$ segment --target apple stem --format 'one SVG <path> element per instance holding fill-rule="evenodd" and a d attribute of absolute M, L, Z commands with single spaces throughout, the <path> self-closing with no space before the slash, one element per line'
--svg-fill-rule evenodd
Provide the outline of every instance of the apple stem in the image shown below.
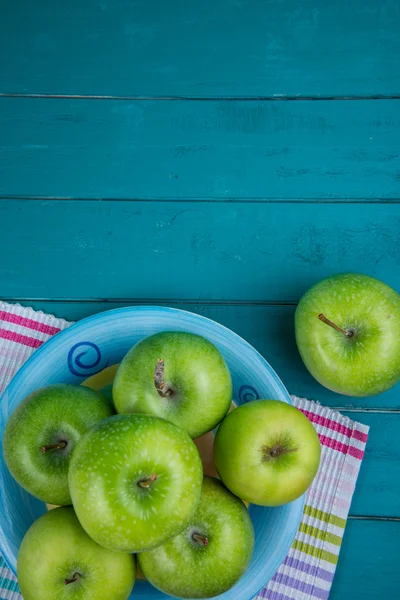
<path fill-rule="evenodd" d="M 192 539 L 195 541 L 200 543 L 204 546 L 208 546 L 208 544 L 209 542 L 207 537 L 199 534 L 198 533 L 194 533 L 193 535 L 192 533 Z"/>
<path fill-rule="evenodd" d="M 169 396 L 173 393 L 173 389 L 169 384 L 164 382 L 164 369 L 165 367 L 163 359 L 159 359 L 156 365 L 154 375 L 154 383 L 157 391 L 160 396 L 164 398 Z"/>
<path fill-rule="evenodd" d="M 64 585 L 68 585 L 77 582 L 81 577 L 82 576 L 78 573 L 74 573 L 71 579 L 64 579 Z"/>
<path fill-rule="evenodd" d="M 67 442 L 65 441 L 61 441 L 61 442 L 57 444 L 43 445 L 41 449 L 42 452 L 45 453 L 49 451 L 56 450 L 64 449 L 67 445 Z"/>
<path fill-rule="evenodd" d="M 145 479 L 138 481 L 138 486 L 146 489 L 150 488 L 151 484 L 157 479 L 157 475 L 154 473 L 153 473 L 146 479 Z"/>
<path fill-rule="evenodd" d="M 350 330 L 346 330 L 338 326 L 330 320 L 323 314 L 322 313 L 318 315 L 319 320 L 328 325 L 337 331 L 343 334 L 348 337 L 352 337 L 354 332 Z"/>

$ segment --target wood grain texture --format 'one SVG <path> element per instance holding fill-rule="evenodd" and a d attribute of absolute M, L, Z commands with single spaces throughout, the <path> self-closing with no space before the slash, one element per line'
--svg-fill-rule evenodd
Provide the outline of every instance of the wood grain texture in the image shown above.
<path fill-rule="evenodd" d="M 380 278 L 400 290 L 400 204 L 386 205 L 372 204 L 359 209 L 357 205 L 249 204 L 183 202 L 178 204 L 143 202 L 93 202 L 0 200 L 0 295 L 4 297 L 68 298 L 72 299 L 135 298 L 194 299 L 287 302 L 296 302 L 309 286 L 325 276 L 342 271 L 361 271 Z"/>
<path fill-rule="evenodd" d="M 17 0 L 12 9 L 2 6 L 0 23 L 0 92 L 23 93 L 167 96 L 263 96 L 400 94 L 400 52 L 398 42 L 400 7 L 397 0 L 337 0 L 330 2 L 323 0 L 251 0 L 169 1 L 167 9 L 163 0 L 73 0 L 63 3 L 36 2 Z"/>
<path fill-rule="evenodd" d="M 260 102 L 225 101 L 134 101 L 10 98 L 0 98 L 0 196 L 22 195 L 87 198 L 236 199 L 339 199 L 374 200 L 400 198 L 400 100 L 334 102 L 330 101 Z"/>
<path fill-rule="evenodd" d="M 317 384 L 306 369 L 298 353 L 294 337 L 294 306 L 258 306 L 199 303 L 149 301 L 148 303 L 171 306 L 206 316 L 222 324 L 236 332 L 250 343 L 264 356 L 277 372 L 291 393 L 316 400 L 330 407 L 345 407 L 353 409 L 367 408 L 392 409 L 400 409 L 400 384 L 382 395 L 359 399 L 336 394 Z M 128 302 L 119 301 L 95 302 L 30 300 L 20 301 L 21 303 L 68 320 L 75 321 L 102 311 L 136 304 L 132 301 Z M 381 495 L 379 500 L 381 510 L 387 499 Z M 349 414 L 350 418 L 362 420 L 363 415 Z M 388 505 L 387 511 L 382 514 L 391 514 L 394 505 Z M 359 514 L 380 514 L 366 511 L 360 508 Z M 393 459 L 397 456 L 393 447 Z M 393 441 L 398 437 L 393 433 Z M 391 474 L 389 469 L 384 476 Z"/>
<path fill-rule="evenodd" d="M 398 598 L 400 587 L 400 572 L 398 566 L 398 560 L 400 552 L 400 522 L 350 521 L 347 524 L 337 570 L 329 600 L 381 600 Z"/>

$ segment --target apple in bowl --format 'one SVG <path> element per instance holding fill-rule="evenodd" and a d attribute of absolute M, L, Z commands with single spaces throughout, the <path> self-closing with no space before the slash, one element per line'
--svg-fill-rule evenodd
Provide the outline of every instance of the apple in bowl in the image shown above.
<path fill-rule="evenodd" d="M 85 599 L 108 600 L 128 600 L 135 581 L 136 566 L 134 558 L 127 554 L 110 551 L 96 544 L 84 531 L 71 507 L 61 507 L 46 513 L 33 523 L 23 539 L 18 558 L 17 572 L 20 589 L 25 600 Z"/>
<path fill-rule="evenodd" d="M 73 452 L 82 435 L 94 424 L 112 415 L 114 411 L 110 402 L 101 394 L 86 387 L 60 384 L 43 387 L 30 395 L 18 405 L 7 422 L 3 439 L 3 453 L 8 468 L 15 479 L 20 485 L 34 496 L 47 503 L 58 505 L 71 505 L 71 498 L 68 483 L 68 474 L 70 462 Z"/>
<path fill-rule="evenodd" d="M 181 598 L 208 598 L 218 596 L 232 587 L 246 571 L 252 556 L 254 545 L 254 531 L 252 522 L 244 503 L 225 488 L 220 481 L 211 477 L 205 477 L 199 506 L 184 530 L 179 535 L 150 551 L 138 554 L 139 564 L 147 579 L 157 588 L 174 597 Z"/>
<path fill-rule="evenodd" d="M 194 443 L 187 433 L 172 423 L 159 418 L 141 414 L 114 415 L 97 424 L 82 437 L 73 454 L 69 471 L 69 486 L 74 508 L 81 524 L 87 533 L 99 544 L 109 549 L 133 553 L 149 549 L 180 533 L 195 512 L 200 499 L 203 472 L 200 456 Z"/>
<path fill-rule="evenodd" d="M 113 400 L 118 413 L 142 413 L 157 416 L 168 420 L 183 428 L 194 439 L 213 429 L 227 415 L 232 399 L 232 384 L 230 372 L 221 354 L 213 344 L 203 337 L 192 333 L 167 331 L 146 337 L 133 347 L 124 358 L 117 371 L 113 386 Z"/>
<path fill-rule="evenodd" d="M 311 484 L 318 470 L 321 451 L 318 435 L 312 424 L 302 412 L 292 405 L 276 400 L 254 400 L 235 409 L 227 416 L 218 429 L 214 444 L 214 458 L 217 470 L 222 480 L 228 489 L 241 498 L 253 504 L 264 506 L 280 506 L 293 501 L 303 495 Z"/>

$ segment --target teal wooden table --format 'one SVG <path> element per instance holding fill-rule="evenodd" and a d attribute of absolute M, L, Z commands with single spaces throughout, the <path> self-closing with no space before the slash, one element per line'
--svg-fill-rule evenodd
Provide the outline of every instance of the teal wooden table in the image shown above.
<path fill-rule="evenodd" d="M 332 600 L 398 598 L 400 594 L 400 448 L 400 386 L 378 397 L 354 399 L 332 394 L 313 381 L 301 363 L 294 344 L 293 315 L 297 301 L 310 284 L 327 275 L 343 271 L 361 271 L 382 279 L 400 291 L 400 3 L 396 0 L 169 0 L 71 0 L 64 2 L 18 0 L 0 3 L 0 297 L 74 320 L 115 306 L 149 303 L 183 307 L 215 319 L 241 334 L 269 360 L 292 393 L 314 398 L 372 427 L 370 438 L 352 507 L 331 596 Z"/>

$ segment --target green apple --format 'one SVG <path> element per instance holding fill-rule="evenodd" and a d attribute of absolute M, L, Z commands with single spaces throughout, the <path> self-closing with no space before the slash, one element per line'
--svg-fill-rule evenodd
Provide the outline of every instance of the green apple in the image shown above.
<path fill-rule="evenodd" d="M 400 380 L 400 296 L 392 288 L 373 278 L 359 274 L 341 274 L 326 279 L 318 283 L 308 290 L 302 298 L 296 310 L 295 319 L 296 340 L 300 354 L 307 368 L 315 379 L 324 386 L 338 393 L 353 396 L 367 396 L 377 394 L 389 389 Z"/>
<path fill-rule="evenodd" d="M 93 425 L 113 414 L 112 404 L 100 394 L 85 387 L 61 384 L 48 386 L 33 393 L 22 402 L 11 415 L 6 426 L 3 441 L 3 452 L 7 466 L 18 483 L 34 496 L 49 504 L 62 505 L 71 504 L 68 482 L 68 470 L 72 453 L 81 436 Z"/>
<path fill-rule="evenodd" d="M 228 412 L 232 398 L 232 385 L 230 373 L 221 354 L 213 344 L 204 338 L 194 334 L 182 332 L 163 332 L 143 339 L 129 351 L 118 369 L 113 387 L 113 399 L 118 413 L 141 413 L 155 415 L 173 422 L 187 431 L 193 439 L 213 429 L 224 417 Z"/>
<path fill-rule="evenodd" d="M 252 522 L 243 502 L 228 491 L 219 480 L 205 476 L 199 506 L 184 531 L 174 538 L 152 550 L 138 555 L 139 565 L 149 582 L 164 593 L 180 598 L 207 598 L 216 596 L 231 588 L 245 572 L 251 560 L 254 544 L 254 534 Z"/>
<path fill-rule="evenodd" d="M 199 503 L 203 473 L 201 461 L 197 448 L 187 433 L 168 421 L 147 415 L 133 414 L 115 416 L 99 423 L 83 436 L 72 457 L 69 474 L 70 489 L 74 507 L 82 526 L 95 541 L 107 548 L 134 553 L 154 547 L 180 532 L 191 518 Z"/>
<path fill-rule="evenodd" d="M 320 444 L 318 436 L 311 422 L 295 406 L 276 400 L 255 400 L 241 406 L 232 411 L 222 423 L 217 432 L 214 445 L 214 457 L 217 470 L 223 482 L 234 494 L 251 503 L 266 506 L 276 506 L 285 504 L 299 498 L 310 486 L 318 470 L 320 458 Z"/>
<path fill-rule="evenodd" d="M 134 558 L 130 555 L 105 549 L 94 542 L 84 531 L 71 507 L 63 507 L 54 509 L 40 517 L 29 529 L 22 542 L 18 556 L 17 567 L 18 581 L 24 600 L 128 600 L 134 584 L 136 568 Z"/>

